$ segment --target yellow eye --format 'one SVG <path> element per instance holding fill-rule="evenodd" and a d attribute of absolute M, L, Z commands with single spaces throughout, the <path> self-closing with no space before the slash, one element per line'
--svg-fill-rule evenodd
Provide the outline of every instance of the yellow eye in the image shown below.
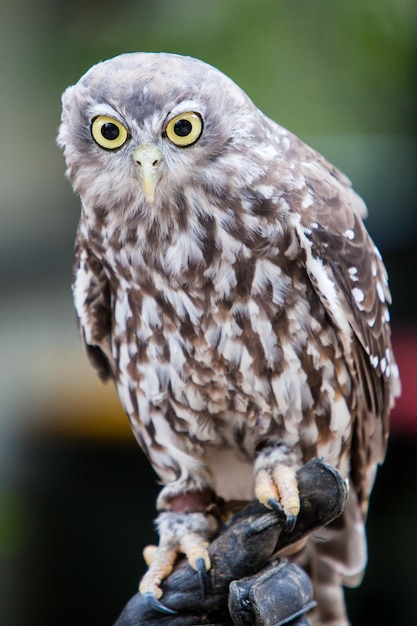
<path fill-rule="evenodd" d="M 198 140 L 203 130 L 203 123 L 201 117 L 196 113 L 191 112 L 187 113 L 181 114 L 169 121 L 166 127 L 166 134 L 170 141 L 176 145 L 184 147 L 189 146 Z"/>
<path fill-rule="evenodd" d="M 108 150 L 116 150 L 123 146 L 129 137 L 127 129 L 117 120 L 108 116 L 101 115 L 97 117 L 92 121 L 91 130 L 92 137 L 99 146 Z"/>

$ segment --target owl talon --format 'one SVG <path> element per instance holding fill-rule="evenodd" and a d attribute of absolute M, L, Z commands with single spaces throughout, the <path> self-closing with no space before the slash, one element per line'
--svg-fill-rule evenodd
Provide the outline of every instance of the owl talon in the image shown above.
<path fill-rule="evenodd" d="M 297 519 L 297 515 L 288 514 L 287 516 L 286 514 L 285 531 L 289 533 L 293 532 Z M 268 503 L 269 507 L 281 514 L 285 514 L 282 506 L 279 501 L 275 498 L 269 498 Z"/>
<path fill-rule="evenodd" d="M 279 513 L 283 513 L 283 509 L 278 499 L 274 498 L 269 498 L 267 502 L 270 508 L 278 512 Z"/>
<path fill-rule="evenodd" d="M 156 603 L 162 595 L 161 582 L 170 575 L 178 557 L 184 554 L 190 566 L 197 572 L 203 596 L 205 597 L 207 589 L 207 577 L 206 573 L 210 568 L 210 560 L 208 552 L 209 538 L 217 528 L 217 522 L 213 516 L 202 512 L 188 513 L 175 513 L 166 511 L 160 514 L 158 518 L 158 527 L 160 538 L 159 546 L 147 546 L 144 551 L 144 556 L 149 568 L 140 582 L 139 590 L 142 595 L 155 598 Z"/>
<path fill-rule="evenodd" d="M 300 508 L 300 502 L 296 475 L 297 463 L 295 455 L 283 444 L 274 448 L 268 448 L 260 454 L 256 462 L 255 469 L 255 492 L 257 497 L 260 502 L 269 508 L 286 515 L 286 532 L 292 532 L 295 526 L 296 521 Z"/>
<path fill-rule="evenodd" d="M 207 593 L 207 573 L 206 564 L 204 558 L 198 557 L 195 564 L 197 571 L 202 595 L 202 599 L 205 600 Z"/>
<path fill-rule="evenodd" d="M 152 551 L 152 560 L 147 571 L 140 582 L 139 589 L 140 593 L 148 597 L 152 596 L 156 600 L 161 597 L 162 593 L 160 586 L 161 581 L 165 579 L 172 571 L 179 552 L 175 547 L 159 546 L 156 550 Z"/>
<path fill-rule="evenodd" d="M 156 611 L 163 614 L 172 615 L 176 615 L 177 611 L 174 610 L 169 608 L 164 605 L 158 600 L 155 598 L 151 592 L 147 592 L 143 594 L 142 594 L 147 600 L 151 607 Z"/>
<path fill-rule="evenodd" d="M 297 515 L 287 515 L 285 526 L 285 532 L 290 533 L 292 533 L 295 527 L 297 519 Z"/>
<path fill-rule="evenodd" d="M 157 546 L 153 545 L 147 545 L 143 550 L 143 557 L 147 566 L 150 567 L 152 564 L 155 558 L 158 548 Z"/>

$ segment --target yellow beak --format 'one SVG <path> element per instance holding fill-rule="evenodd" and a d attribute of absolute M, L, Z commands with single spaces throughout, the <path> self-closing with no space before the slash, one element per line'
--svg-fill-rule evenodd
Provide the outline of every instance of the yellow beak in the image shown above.
<path fill-rule="evenodd" d="M 162 159 L 162 153 L 156 146 L 149 144 L 134 149 L 132 156 L 138 168 L 143 192 L 148 205 L 152 206 L 154 202 L 154 198 L 158 175 L 157 175 Z"/>

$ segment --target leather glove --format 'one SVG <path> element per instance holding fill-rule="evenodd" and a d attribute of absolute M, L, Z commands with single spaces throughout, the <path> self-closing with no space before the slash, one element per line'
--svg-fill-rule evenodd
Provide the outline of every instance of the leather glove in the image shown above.
<path fill-rule="evenodd" d="M 267 509 L 256 500 L 234 515 L 231 520 L 223 525 L 209 547 L 211 565 L 203 590 L 197 573 L 184 559 L 179 561 L 171 575 L 161 583 L 163 606 L 159 607 L 138 593 L 128 602 L 114 626 L 195 626 L 199 625 L 238 626 L 254 625 L 261 626 L 279 626 L 283 624 L 298 626 L 308 624 L 305 615 L 314 605 L 310 580 L 301 568 L 285 559 L 274 559 L 275 554 L 299 542 L 318 529 L 328 524 L 342 512 L 348 491 L 346 482 L 336 470 L 318 459 L 312 459 L 297 472 L 301 508 L 294 528 L 290 533 L 285 530 L 285 514 Z"/>

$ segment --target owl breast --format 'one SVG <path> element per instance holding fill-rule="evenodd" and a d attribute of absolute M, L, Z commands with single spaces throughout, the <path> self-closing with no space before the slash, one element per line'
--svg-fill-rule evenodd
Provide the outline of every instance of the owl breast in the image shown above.
<path fill-rule="evenodd" d="M 339 466 L 341 447 L 350 441 L 351 418 L 344 398 L 350 384 L 336 336 L 309 284 L 296 264 L 291 278 L 276 264 L 264 258 L 245 259 L 239 269 L 228 262 L 208 271 L 198 285 L 180 286 L 159 272 L 141 278 L 141 285 L 119 279 L 114 290 L 114 330 L 112 338 L 113 355 L 118 367 L 116 384 L 135 433 L 159 473 L 167 480 L 155 449 L 155 441 L 175 455 L 185 454 L 203 464 L 219 494 L 226 498 L 252 499 L 253 495 L 252 467 L 257 445 L 272 438 L 283 440 L 300 451 L 300 459 L 319 454 Z"/>

